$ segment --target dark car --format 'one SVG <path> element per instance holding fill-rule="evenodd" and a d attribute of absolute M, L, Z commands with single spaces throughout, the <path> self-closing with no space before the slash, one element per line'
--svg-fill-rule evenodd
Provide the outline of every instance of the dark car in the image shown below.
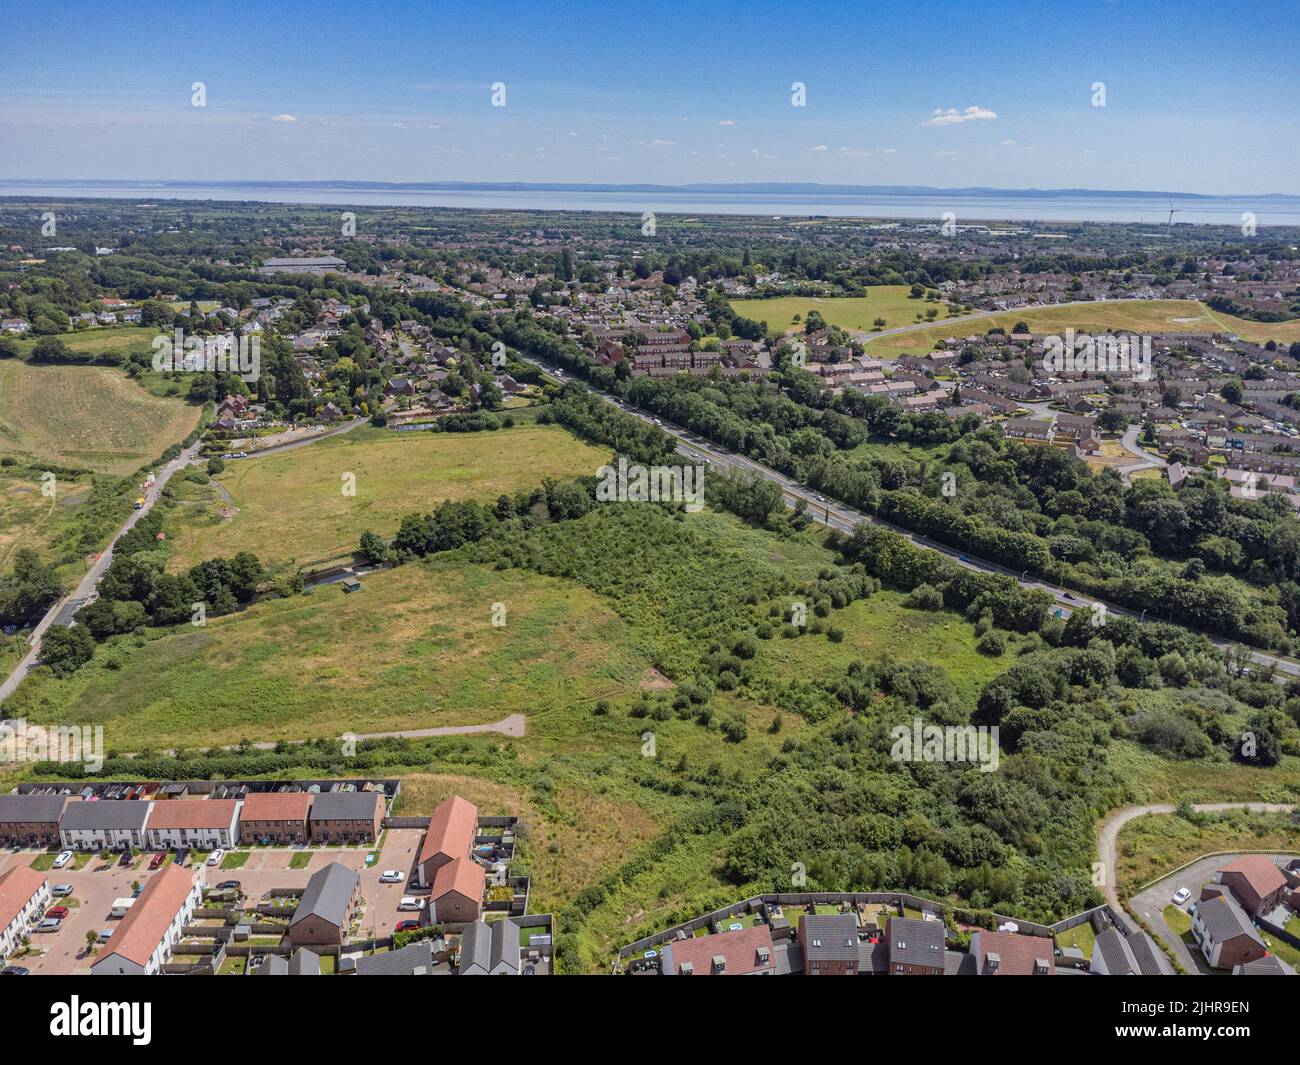
<path fill-rule="evenodd" d="M 0 975 L 30 975 L 30 969 L 20 966 L 7 966 L 0 970 Z"/>
<path fill-rule="evenodd" d="M 176 848 L 174 863 L 183 866 L 188 861 L 189 853 L 190 853 L 188 848 Z"/>
<path fill-rule="evenodd" d="M 227 880 L 217 884 L 215 887 L 216 890 L 232 890 L 239 891 L 241 888 L 241 882 L 238 880 Z"/>
<path fill-rule="evenodd" d="M 132 852 L 128 850 L 123 852 L 118 862 L 118 865 L 125 867 L 131 864 L 133 857 Z"/>

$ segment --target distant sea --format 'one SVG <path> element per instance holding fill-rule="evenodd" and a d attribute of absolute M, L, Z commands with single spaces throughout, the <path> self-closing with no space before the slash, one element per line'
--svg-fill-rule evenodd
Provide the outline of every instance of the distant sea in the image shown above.
<path fill-rule="evenodd" d="M 1145 223 L 1162 230 L 1167 222 L 1172 199 L 1174 224 L 1209 224 L 1241 227 L 1243 213 L 1254 213 L 1258 227 L 1300 226 L 1300 196 L 1196 196 L 1180 199 L 1178 195 L 1082 192 L 1028 192 L 991 190 L 821 191 L 811 188 L 788 192 L 683 188 L 475 187 L 333 185 L 161 183 L 138 182 L 35 183 L 0 181 L 0 197 L 173 199 L 351 206 L 417 206 L 473 209 L 594 211 L 640 213 L 857 217 L 940 221 L 945 212 L 954 212 L 958 224 L 1000 221 Z"/>

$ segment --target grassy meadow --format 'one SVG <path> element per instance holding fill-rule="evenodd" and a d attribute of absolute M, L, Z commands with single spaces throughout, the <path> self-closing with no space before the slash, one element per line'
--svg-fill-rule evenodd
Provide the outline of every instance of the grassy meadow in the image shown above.
<path fill-rule="evenodd" d="M 856 332 L 875 332 L 878 327 L 873 324 L 876 318 L 885 318 L 886 328 L 895 328 L 923 320 L 928 309 L 936 309 L 939 322 L 949 318 L 948 303 L 943 300 L 933 302 L 910 298 L 910 286 L 904 285 L 871 286 L 866 297 L 816 297 L 794 296 L 730 301 L 732 307 L 738 315 L 767 323 L 769 333 L 778 335 L 791 330 L 801 332 L 809 311 L 818 311 L 828 324 Z"/>
<path fill-rule="evenodd" d="M 0 454 L 54 465 L 117 475 L 128 475 L 159 456 L 167 447 L 184 439 L 198 425 L 199 407 L 152 396 L 118 370 L 106 367 L 33 365 L 13 360 L 0 363 Z"/>
<path fill-rule="evenodd" d="M 216 480 L 221 488 L 185 489 L 167 516 L 165 529 L 173 548 L 172 566 L 180 570 L 206 558 L 250 550 L 265 561 L 307 563 L 351 553 L 365 529 L 391 538 L 405 513 L 430 510 L 443 499 L 493 501 L 501 494 L 535 486 L 547 477 L 562 479 L 591 474 L 608 461 L 610 452 L 585 444 L 560 427 L 529 424 L 495 432 L 467 433 L 395 432 L 366 428 L 265 457 L 230 461 Z M 343 495 L 343 474 L 355 474 L 355 495 Z"/>

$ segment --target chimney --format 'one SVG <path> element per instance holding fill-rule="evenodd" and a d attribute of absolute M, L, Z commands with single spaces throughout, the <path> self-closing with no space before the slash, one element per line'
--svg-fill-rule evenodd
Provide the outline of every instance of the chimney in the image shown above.
<path fill-rule="evenodd" d="M 993 974 L 998 972 L 1000 968 L 1000 954 L 990 952 L 986 956 L 986 966 L 989 973 Z"/>
<path fill-rule="evenodd" d="M 726 968 L 726 958 L 722 955 L 716 955 L 711 958 L 713 973 L 719 975 L 725 974 Z"/>

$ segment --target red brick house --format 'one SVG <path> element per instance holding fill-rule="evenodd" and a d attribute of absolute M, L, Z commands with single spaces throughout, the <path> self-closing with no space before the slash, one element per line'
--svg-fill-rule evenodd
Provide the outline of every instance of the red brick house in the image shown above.
<path fill-rule="evenodd" d="M 429 920 L 434 923 L 450 923 L 454 924 L 471 923 L 480 917 L 486 878 L 484 868 L 467 856 L 462 856 L 441 866 L 434 876 L 429 905 Z"/>
<path fill-rule="evenodd" d="M 1283 900 L 1287 892 L 1287 881 L 1280 867 L 1270 858 L 1264 855 L 1245 855 L 1237 858 L 1221 868 L 1216 878 L 1217 882 L 1229 888 L 1247 914 L 1254 917 L 1266 914 L 1277 907 Z"/>
<path fill-rule="evenodd" d="M 435 808 L 422 844 L 417 866 L 417 879 L 420 886 L 427 887 L 432 885 L 439 869 L 458 858 L 469 856 L 477 826 L 477 808 L 465 799 L 452 795 Z"/>
<path fill-rule="evenodd" d="M 382 792 L 332 792 L 315 795 L 312 800 L 309 816 L 309 828 L 311 843 L 374 843 L 378 837 L 385 811 L 385 802 Z"/>
<path fill-rule="evenodd" d="M 969 953 L 975 960 L 975 975 L 1055 975 L 1054 943 L 1051 938 L 999 932 L 981 931 L 972 934 Z"/>
<path fill-rule="evenodd" d="M 1264 957 L 1269 951 L 1253 925 L 1250 918 L 1225 887 L 1211 884 L 1203 890 L 1201 898 L 1192 910 L 1192 932 L 1206 960 L 1214 968 L 1229 969 Z"/>
<path fill-rule="evenodd" d="M 275 844 L 307 843 L 309 836 L 308 820 L 313 798 L 308 792 L 250 792 L 245 796 L 240 818 L 240 842 L 247 845 L 264 842 Z"/>
<path fill-rule="evenodd" d="M 770 927 L 765 924 L 756 924 L 748 928 L 673 942 L 664 946 L 660 954 L 660 970 L 663 975 L 774 975 L 776 970 Z"/>

